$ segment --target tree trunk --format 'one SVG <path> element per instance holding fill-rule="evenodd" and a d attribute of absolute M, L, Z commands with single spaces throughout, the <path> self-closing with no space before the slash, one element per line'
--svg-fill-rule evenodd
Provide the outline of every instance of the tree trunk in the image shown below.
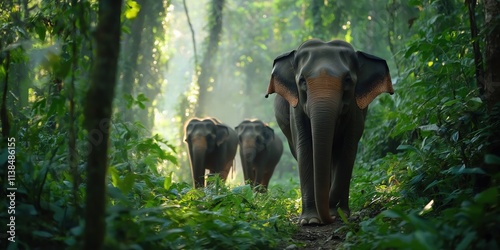
<path fill-rule="evenodd" d="M 485 14 L 485 26 L 487 30 L 486 35 L 486 41 L 485 60 L 486 64 L 485 81 L 485 89 L 484 93 L 489 108 L 492 109 L 494 105 L 500 102 L 500 73 L 498 69 L 500 69 L 500 24 L 497 19 L 500 15 L 500 2 L 497 0 L 484 0 Z"/>
<path fill-rule="evenodd" d="M 500 24 L 497 19 L 500 15 L 500 2 L 497 0 L 484 0 L 485 20 L 486 33 L 485 54 L 484 91 L 482 91 L 484 99 L 488 105 L 489 115 L 489 123 L 491 127 L 490 135 L 488 139 L 489 143 L 486 154 L 500 157 L 500 72 L 498 71 L 500 68 Z M 484 168 L 486 172 L 492 175 L 499 172 L 500 166 L 497 160 L 490 162 L 486 162 Z M 480 181 L 485 189 L 487 187 L 491 184 L 491 179 L 486 181 Z"/>
<path fill-rule="evenodd" d="M 196 116 L 201 117 L 206 115 L 206 108 L 208 101 L 208 89 L 210 86 L 210 82 L 215 82 L 215 71 L 214 62 L 216 61 L 216 57 L 222 32 L 223 8 L 225 0 L 212 0 L 209 16 L 209 32 L 208 43 L 200 67 L 200 73 L 198 79 L 199 90 L 198 103 L 195 113 Z"/>
<path fill-rule="evenodd" d="M 311 3 L 311 9 L 310 7 L 311 12 L 312 26 L 313 24 L 312 31 L 312 37 L 320 39 L 324 39 L 323 24 L 321 12 L 321 8 L 324 8 L 324 1 L 322 0 L 313 0 Z"/>
<path fill-rule="evenodd" d="M 5 71 L 4 86 L 2 94 L 2 102 L 0 110 L 0 117 L 2 132 L 2 136 L 3 138 L 7 138 L 10 134 L 10 123 L 8 115 L 7 106 L 7 96 L 8 90 L 9 74 L 10 56 L 10 52 L 7 52 L 5 61 L 4 66 Z M 3 64 L 3 60 L 2 58 L 2 62 Z"/>
<path fill-rule="evenodd" d="M 75 105 L 75 89 L 76 75 L 78 68 L 78 63 L 79 55 L 77 51 L 77 30 L 78 32 L 77 21 L 80 17 L 80 15 L 74 15 L 72 19 L 72 26 L 73 30 L 71 35 L 73 42 L 71 46 L 72 50 L 72 69 L 70 81 L 67 87 L 67 99 L 69 103 L 68 118 L 68 163 L 71 174 L 73 178 L 73 202 L 75 207 L 79 207 L 80 202 L 79 199 L 79 189 L 81 176 L 78 170 L 78 155 L 76 143 L 77 139 L 77 134 L 75 126 L 76 122 Z M 83 8 L 83 3 L 80 3 L 76 0 L 72 0 L 72 8 L 76 11 L 81 8 Z"/>
<path fill-rule="evenodd" d="M 141 74 L 137 76 L 138 80 L 138 86 L 135 92 L 143 94 L 150 100 L 144 103 L 146 109 L 142 110 L 134 109 L 140 111 L 134 113 L 135 117 L 135 120 L 139 120 L 147 130 L 152 131 L 154 126 L 156 104 L 153 103 L 162 92 L 162 76 L 158 72 L 159 67 L 163 67 L 163 64 L 157 62 L 155 65 L 155 61 L 161 61 L 161 53 L 153 52 L 156 47 L 155 43 L 158 35 L 156 34 L 164 32 L 160 18 L 162 13 L 168 12 L 164 6 L 162 1 L 143 1 L 141 2 L 149 2 L 141 6 L 141 11 L 145 15 L 143 27 L 149 27 L 143 30 L 139 54 L 142 56 L 138 62 L 137 69 Z M 152 31 L 156 28 L 156 32 Z"/>
<path fill-rule="evenodd" d="M 84 249 L 102 249 L 105 235 L 105 205 L 106 183 L 107 157 L 110 122 L 112 111 L 112 102 L 114 95 L 116 80 L 117 65 L 120 43 L 120 19 L 122 0 L 99 0 L 98 23 L 95 33 L 96 47 L 95 63 L 93 66 L 89 90 L 88 90 L 85 102 L 85 126 L 88 132 L 87 138 L 89 152 L 87 166 L 87 179 L 86 206 L 84 240 Z"/>
<path fill-rule="evenodd" d="M 475 69 L 475 74 L 477 85 L 480 91 L 480 94 L 483 98 L 484 94 L 484 90 L 485 86 L 484 81 L 484 77 L 483 60 L 480 48 L 478 36 L 478 30 L 476 21 L 475 16 L 476 12 L 475 10 L 477 2 L 476 0 L 466 0 L 469 13 L 469 18 L 471 33 L 474 57 Z"/>
<path fill-rule="evenodd" d="M 123 75 L 121 94 L 124 95 L 133 95 L 134 86 L 136 82 L 137 74 L 136 75 L 137 70 L 139 54 L 142 37 L 142 31 L 144 26 L 144 22 L 146 14 L 147 14 L 144 8 L 147 8 L 148 3 L 143 0 L 137 0 L 137 3 L 141 5 L 141 8 L 136 18 L 132 21 L 131 34 L 128 35 L 127 40 L 128 40 L 127 47 L 124 51 L 125 55 L 124 54 Z M 122 117 L 124 121 L 132 122 L 133 118 L 133 108 L 129 109 L 127 107 L 127 103 L 123 102 L 120 106 Z M 123 100 L 127 100 L 124 97 Z"/>

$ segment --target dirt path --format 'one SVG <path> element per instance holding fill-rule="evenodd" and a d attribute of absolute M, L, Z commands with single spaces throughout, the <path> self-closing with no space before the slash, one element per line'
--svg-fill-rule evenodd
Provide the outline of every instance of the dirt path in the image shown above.
<path fill-rule="evenodd" d="M 334 232 L 337 229 L 344 225 L 340 220 L 336 220 L 335 222 L 329 225 L 323 226 L 305 226 L 299 227 L 297 232 L 291 237 L 296 244 L 291 244 L 283 248 L 288 250 L 299 249 L 312 249 L 316 250 L 325 249 L 337 249 L 342 242 L 344 237 L 345 236 Z"/>

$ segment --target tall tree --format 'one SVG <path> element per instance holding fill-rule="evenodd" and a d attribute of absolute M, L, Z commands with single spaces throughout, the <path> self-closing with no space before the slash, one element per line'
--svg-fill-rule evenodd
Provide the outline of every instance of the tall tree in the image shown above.
<path fill-rule="evenodd" d="M 161 48 L 167 39 L 164 35 L 169 21 L 165 21 L 168 11 L 168 7 L 171 1 L 150 1 L 144 4 L 141 8 L 146 14 L 143 27 L 148 27 L 143 29 L 142 40 L 139 52 L 140 55 L 138 63 L 138 86 L 134 92 L 144 94 L 148 101 L 145 101 L 143 110 L 135 113 L 135 119 L 140 121 L 148 130 L 152 130 L 154 125 L 155 117 L 155 110 L 158 106 L 157 99 L 161 94 L 164 87 L 163 75 L 159 72 L 164 68 L 168 68 L 169 55 L 161 53 Z"/>
<path fill-rule="evenodd" d="M 484 0 L 486 35 L 486 43 L 485 60 L 486 64 L 485 81 L 485 93 L 487 102 L 490 109 L 500 102 L 500 73 L 498 70 L 500 67 L 500 23 L 498 18 L 500 15 L 500 2 L 497 0 Z"/>
<path fill-rule="evenodd" d="M 312 26 L 312 34 L 311 34 L 314 38 L 318 38 L 323 39 L 323 34 L 325 34 L 324 30 L 323 29 L 323 21 L 322 17 L 321 12 L 322 7 L 324 7 L 324 1 L 322 0 L 314 0 L 311 2 L 311 6 L 310 10 L 311 12 Z"/>
<path fill-rule="evenodd" d="M 126 38 L 125 49 L 123 50 L 124 54 L 123 72 L 121 88 L 121 95 L 133 95 L 134 87 L 136 85 L 138 62 L 140 47 L 143 34 L 144 25 L 144 21 L 147 14 L 145 7 L 151 5 L 145 0 L 137 0 L 136 2 L 141 6 L 139 12 L 133 21 L 132 19 L 131 32 Z M 126 103 L 122 103 L 119 107 L 120 107 L 122 116 L 124 121 L 133 121 L 133 113 L 132 109 L 128 109 Z M 127 100 L 127 98 L 123 98 L 122 100 Z"/>
<path fill-rule="evenodd" d="M 222 33 L 223 11 L 225 0 L 212 0 L 210 7 L 208 24 L 209 30 L 208 43 L 205 49 L 199 71 L 198 83 L 199 87 L 198 104 L 195 113 L 198 117 L 206 115 L 206 108 L 208 100 L 209 89 L 211 85 L 210 83 L 215 81 L 214 67 L 213 63 L 216 57 Z"/>
<path fill-rule="evenodd" d="M 484 88 L 483 92 L 490 114 L 490 124 L 491 128 L 489 140 L 488 154 L 493 155 L 500 159 L 500 72 L 497 70 L 500 69 L 500 22 L 498 18 L 500 15 L 500 1 L 496 0 L 485 0 L 484 2 L 486 35 L 485 52 L 485 61 Z M 495 161 L 487 162 L 486 170 L 492 173 L 499 173 L 500 165 L 497 160 Z"/>
<path fill-rule="evenodd" d="M 85 114 L 85 126 L 88 132 L 88 140 L 89 150 L 87 166 L 87 179 L 86 206 L 84 240 L 84 249 L 102 249 L 103 245 L 105 230 L 105 223 L 104 219 L 105 207 L 105 197 L 106 191 L 105 180 L 107 168 L 107 163 L 108 145 L 110 121 L 112 112 L 112 102 L 114 94 L 116 81 L 117 64 L 119 52 L 120 26 L 120 20 L 122 0 L 99 0 L 98 23 L 95 33 L 96 49 L 96 54 L 91 77 L 90 86 L 86 98 L 84 114 Z"/>

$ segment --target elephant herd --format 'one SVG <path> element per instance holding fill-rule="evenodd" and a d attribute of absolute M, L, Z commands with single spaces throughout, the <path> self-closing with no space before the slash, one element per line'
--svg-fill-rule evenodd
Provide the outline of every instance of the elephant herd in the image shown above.
<path fill-rule="evenodd" d="M 266 98 L 275 92 L 274 107 L 276 122 L 287 139 L 290 151 L 298 163 L 302 204 L 302 211 L 298 222 L 302 225 L 329 224 L 338 216 L 338 208 L 349 216 L 349 188 L 359 140 L 362 136 L 368 105 L 381 93 L 394 93 L 388 66 L 384 59 L 356 50 L 349 43 L 338 40 L 326 42 L 315 39 L 304 41 L 297 49 L 285 53 L 275 58 L 267 91 Z M 233 129 L 212 118 L 199 119 L 195 118 L 186 123 L 185 139 L 188 145 L 195 187 L 203 186 L 204 169 L 209 169 L 210 173 L 220 173 L 222 180 L 226 178 L 239 144 L 245 180 L 266 188 L 283 151 L 283 145 L 272 129 L 259 120 L 245 120 Z"/>
<path fill-rule="evenodd" d="M 280 138 L 274 134 L 274 130 L 260 120 L 244 120 L 234 129 L 222 123 L 215 118 L 192 118 L 186 123 L 185 130 L 185 140 L 188 146 L 192 172 L 193 182 L 196 188 L 204 186 L 204 180 L 205 170 L 209 170 L 209 174 L 219 174 L 222 180 L 226 180 L 231 167 L 232 167 L 238 146 L 240 147 L 240 154 L 245 182 L 249 182 L 253 186 L 263 187 L 262 191 L 266 190 L 273 172 L 281 157 L 283 150 L 283 144 Z"/>

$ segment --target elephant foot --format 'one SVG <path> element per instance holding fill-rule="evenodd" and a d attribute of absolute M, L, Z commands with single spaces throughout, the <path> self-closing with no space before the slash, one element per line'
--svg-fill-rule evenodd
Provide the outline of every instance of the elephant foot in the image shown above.
<path fill-rule="evenodd" d="M 339 217 L 340 217 L 339 213 L 338 208 L 330 208 L 330 214 L 332 218 Z M 346 218 L 350 217 L 350 209 L 348 208 L 340 208 L 340 209 L 344 214 Z"/>
<path fill-rule="evenodd" d="M 311 212 L 307 213 L 302 213 L 301 217 L 300 215 L 299 224 L 302 226 L 311 226 L 324 225 L 326 224 L 322 222 L 320 218 L 316 212 Z M 333 220 L 337 217 L 333 216 L 332 215 L 332 220 Z"/>
<path fill-rule="evenodd" d="M 318 225 L 322 224 L 320 220 L 319 219 L 314 217 L 315 218 L 311 218 L 305 219 L 307 218 L 301 218 L 300 221 L 300 225 L 303 226 L 309 226 Z"/>

